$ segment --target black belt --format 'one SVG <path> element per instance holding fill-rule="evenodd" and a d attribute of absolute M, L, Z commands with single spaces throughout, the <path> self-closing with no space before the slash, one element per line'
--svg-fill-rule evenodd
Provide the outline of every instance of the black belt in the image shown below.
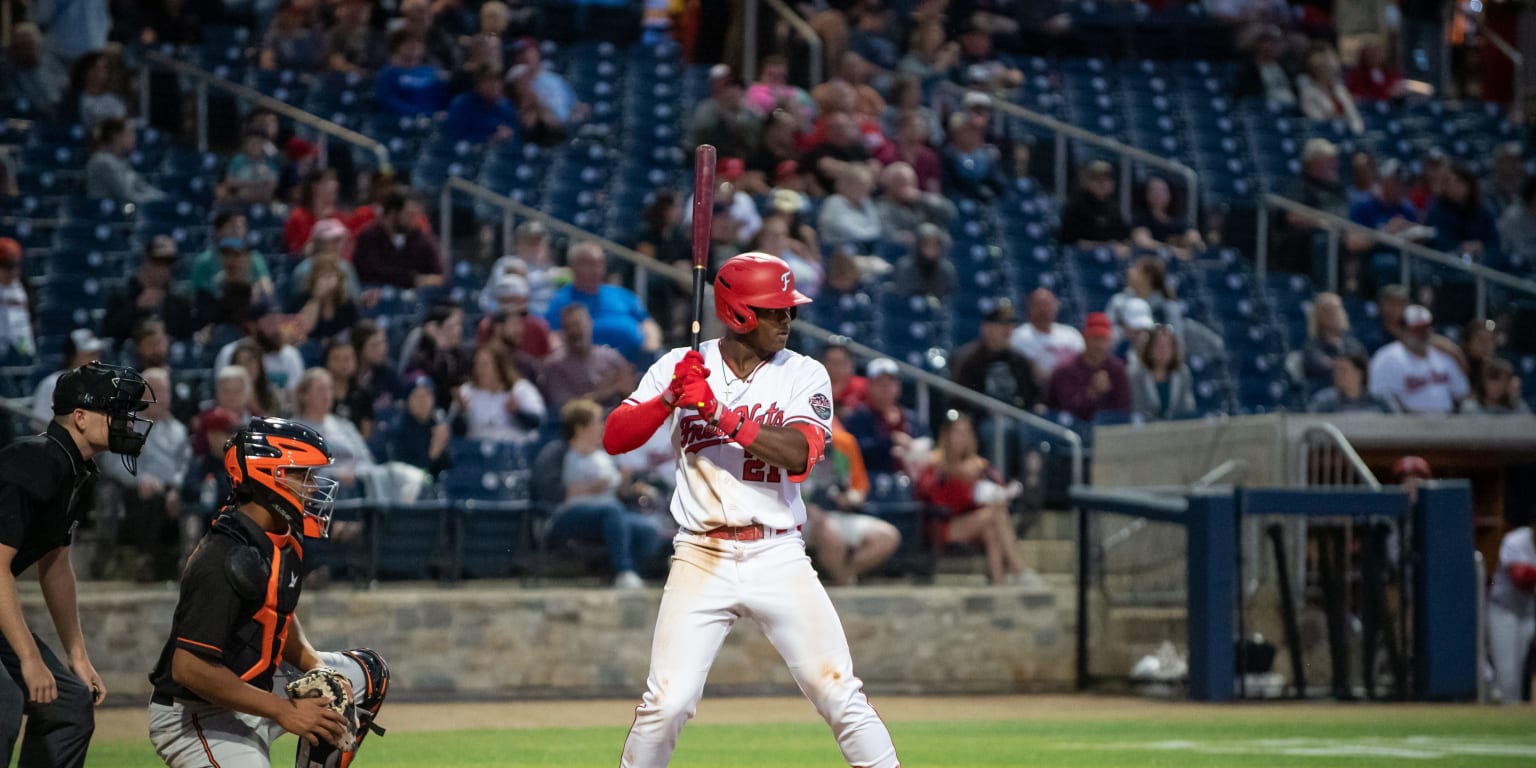
<path fill-rule="evenodd" d="M 153 704 L 165 706 L 174 706 L 174 698 L 160 692 L 155 692 L 152 696 L 151 701 Z"/>

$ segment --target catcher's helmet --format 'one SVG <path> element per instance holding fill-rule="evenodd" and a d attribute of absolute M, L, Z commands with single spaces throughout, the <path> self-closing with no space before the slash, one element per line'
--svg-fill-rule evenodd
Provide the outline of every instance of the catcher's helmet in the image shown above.
<path fill-rule="evenodd" d="M 749 252 L 732 257 L 721 266 L 715 278 L 715 306 L 717 315 L 731 331 L 742 334 L 749 333 L 757 327 L 757 318 L 752 308 L 778 309 L 794 307 L 810 303 L 811 299 L 795 289 L 794 275 L 789 265 L 780 258 L 761 252 Z"/>
<path fill-rule="evenodd" d="M 323 538 L 328 535 L 337 480 L 316 475 L 315 470 L 330 465 L 333 459 L 325 440 L 317 431 L 296 422 L 274 418 L 252 418 L 248 424 L 233 435 L 225 445 L 224 463 L 233 487 L 232 494 L 236 503 L 255 502 L 279 514 L 306 538 Z M 299 470 L 298 477 L 289 477 L 292 470 Z"/>

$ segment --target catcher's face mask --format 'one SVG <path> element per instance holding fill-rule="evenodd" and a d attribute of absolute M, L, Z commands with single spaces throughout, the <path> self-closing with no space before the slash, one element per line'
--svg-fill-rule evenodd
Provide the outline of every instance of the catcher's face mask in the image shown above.
<path fill-rule="evenodd" d="M 327 538 L 334 510 L 335 492 L 339 485 L 337 480 L 321 476 L 311 467 L 285 467 L 275 471 L 276 479 L 300 501 L 302 512 L 302 521 L 290 521 L 299 523 L 305 539 Z"/>

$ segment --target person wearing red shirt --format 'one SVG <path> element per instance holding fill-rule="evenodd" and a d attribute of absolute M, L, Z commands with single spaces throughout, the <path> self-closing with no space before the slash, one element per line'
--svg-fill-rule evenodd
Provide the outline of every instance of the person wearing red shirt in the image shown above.
<path fill-rule="evenodd" d="M 837 412 L 846 414 L 864 403 L 868 393 L 869 382 L 867 378 L 855 374 L 852 355 L 846 346 L 839 344 L 831 344 L 822 349 L 822 363 L 827 370 L 831 381 L 834 404 Z"/>
<path fill-rule="evenodd" d="M 975 430 L 969 417 L 951 411 L 952 416 L 940 429 L 932 461 L 919 476 L 915 484 L 915 498 L 929 505 L 932 515 L 927 532 L 933 542 L 974 544 L 982 548 L 987 560 L 990 584 L 1039 584 L 1039 577 L 1024 565 L 1017 551 L 1015 531 L 1008 510 L 1008 501 L 1022 491 L 1017 482 L 1007 484 L 985 458 L 978 455 Z"/>

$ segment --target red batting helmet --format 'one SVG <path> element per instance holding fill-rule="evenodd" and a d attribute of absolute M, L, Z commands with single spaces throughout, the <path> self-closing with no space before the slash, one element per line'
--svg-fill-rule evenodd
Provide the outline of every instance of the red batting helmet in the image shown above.
<path fill-rule="evenodd" d="M 717 315 L 731 331 L 742 334 L 749 333 L 757 327 L 757 318 L 753 308 L 780 309 L 811 303 L 811 299 L 796 290 L 793 273 L 789 265 L 780 258 L 762 252 L 749 252 L 732 257 L 721 266 L 715 279 L 715 306 Z"/>

